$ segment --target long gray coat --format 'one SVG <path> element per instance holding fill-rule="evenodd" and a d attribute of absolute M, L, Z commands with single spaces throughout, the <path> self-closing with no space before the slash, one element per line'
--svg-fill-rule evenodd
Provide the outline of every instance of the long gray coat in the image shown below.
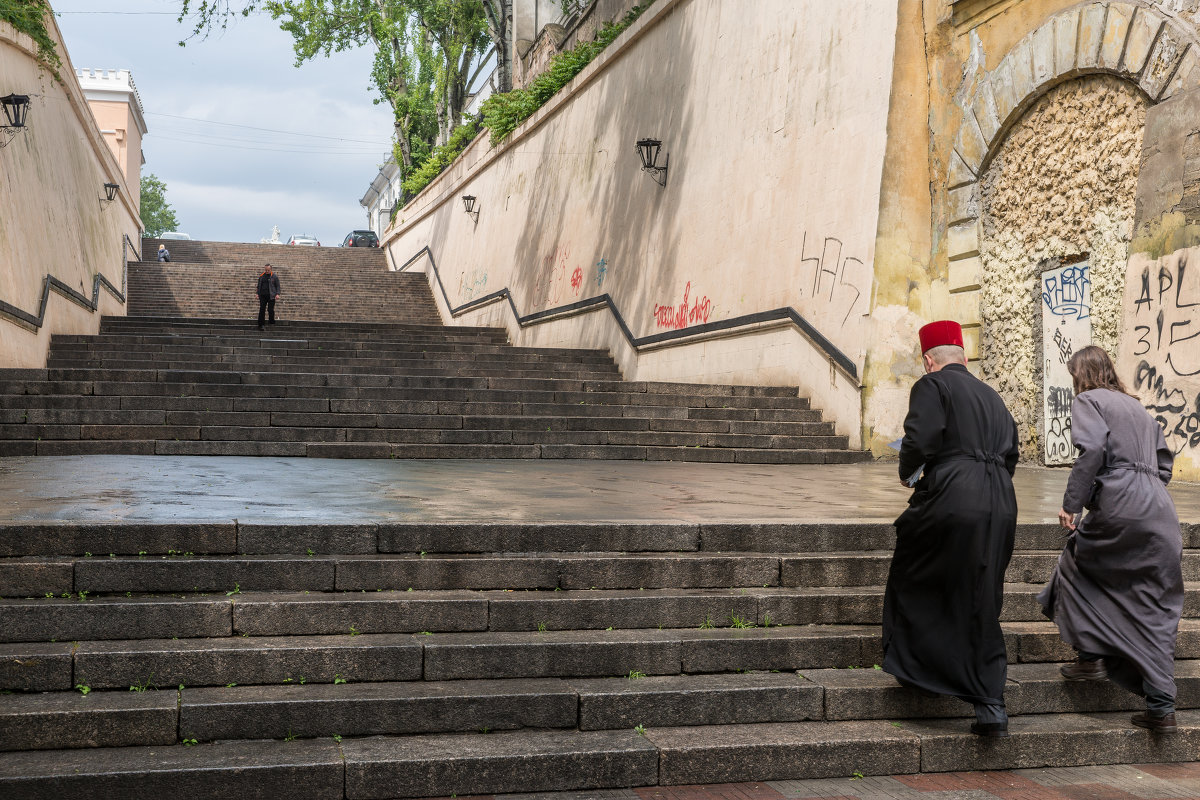
<path fill-rule="evenodd" d="M 1045 614 L 1056 622 L 1064 641 L 1081 650 L 1098 655 L 1119 656 L 1137 668 L 1146 683 L 1175 697 L 1173 667 L 1177 630 L 1183 604 L 1182 547 L 1179 519 L 1166 488 L 1171 476 L 1173 459 L 1159 427 L 1136 398 L 1115 391 L 1099 389 L 1081 393 L 1072 403 L 1072 437 L 1078 453 L 1063 500 L 1063 509 L 1069 513 L 1089 511 L 1069 538 L 1050 582 L 1038 597 Z"/>

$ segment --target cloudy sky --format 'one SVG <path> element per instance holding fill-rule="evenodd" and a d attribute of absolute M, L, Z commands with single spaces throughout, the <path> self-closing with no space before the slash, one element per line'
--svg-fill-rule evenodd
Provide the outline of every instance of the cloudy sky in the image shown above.
<path fill-rule="evenodd" d="M 338 245 L 349 230 L 365 228 L 367 215 L 358 203 L 390 150 L 391 114 L 387 105 L 373 105 L 369 78 L 371 54 L 368 48 L 338 54 L 295 67 L 291 38 L 265 13 L 235 20 L 226 31 L 178 47 L 191 29 L 176 22 L 179 5 L 175 0 L 51 0 L 74 67 L 130 70 L 138 88 L 149 132 L 143 141 L 144 174 L 153 173 L 167 184 L 167 200 L 175 210 L 181 229 L 196 239 L 257 242 L 278 225 L 283 241 L 293 234 L 313 234 L 325 245 Z"/>

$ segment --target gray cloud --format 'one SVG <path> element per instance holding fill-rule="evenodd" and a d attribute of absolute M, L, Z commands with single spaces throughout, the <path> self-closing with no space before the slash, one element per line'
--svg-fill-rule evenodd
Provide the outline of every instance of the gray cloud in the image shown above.
<path fill-rule="evenodd" d="M 373 105 L 369 81 L 371 56 L 367 49 L 336 54 L 295 69 L 290 37 L 267 14 L 236 19 L 225 32 L 178 47 L 190 28 L 175 21 L 179 3 L 165 0 L 53 0 L 72 63 L 77 68 L 130 69 L 138 87 L 150 131 L 142 144 L 146 160 L 143 173 L 153 172 L 168 185 L 168 200 L 177 212 L 181 229 L 196 238 L 256 242 L 278 224 L 283 238 L 300 233 L 313 233 L 326 245 L 337 245 L 348 231 L 365 226 L 365 215 L 358 202 L 390 148 L 391 114 L 387 105 Z M 354 141 L 296 136 L 251 128 L 265 128 Z M 93 14 L 96 10 L 149 13 Z"/>

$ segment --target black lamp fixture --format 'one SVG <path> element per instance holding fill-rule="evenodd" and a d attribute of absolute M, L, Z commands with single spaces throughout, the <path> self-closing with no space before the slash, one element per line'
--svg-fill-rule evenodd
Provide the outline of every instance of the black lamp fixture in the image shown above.
<path fill-rule="evenodd" d="M 466 213 L 473 218 L 476 223 L 478 223 L 479 211 L 475 209 L 476 199 L 474 196 L 468 195 L 463 195 L 462 199 Z"/>
<path fill-rule="evenodd" d="M 20 132 L 26 131 L 26 122 L 30 105 L 30 99 L 28 95 L 11 94 L 0 98 L 0 103 L 3 107 L 8 124 L 0 126 L 0 130 L 4 130 L 5 136 L 0 139 L 0 147 L 4 147 Z"/>
<path fill-rule="evenodd" d="M 643 171 L 651 175 L 661 186 L 665 186 L 670 154 L 666 155 L 662 167 L 657 164 L 662 144 L 660 140 L 651 138 L 644 138 L 637 141 L 636 148 L 640 158 Z"/>
<path fill-rule="evenodd" d="M 119 184 L 108 182 L 103 184 L 105 196 L 100 199 L 101 208 L 105 208 L 115 200 L 118 191 L 120 187 Z"/>

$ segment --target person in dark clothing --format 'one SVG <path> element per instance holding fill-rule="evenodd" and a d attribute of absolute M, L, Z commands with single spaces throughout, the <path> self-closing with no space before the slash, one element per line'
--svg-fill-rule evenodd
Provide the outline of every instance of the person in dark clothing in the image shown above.
<path fill-rule="evenodd" d="M 280 284 L 278 276 L 274 274 L 270 264 L 266 264 L 264 271 L 257 279 L 257 293 L 259 301 L 258 326 L 260 330 L 265 329 L 264 322 L 265 315 L 269 312 L 269 324 L 275 324 L 275 303 L 280 295 Z"/>
<path fill-rule="evenodd" d="M 1059 522 L 1070 534 L 1050 582 L 1038 597 L 1045 614 L 1057 623 L 1062 639 L 1078 651 L 1078 660 L 1061 668 L 1063 677 L 1072 681 L 1109 679 L 1146 700 L 1146 712 L 1132 716 L 1132 724 L 1157 733 L 1176 733 L 1174 664 L 1177 630 L 1184 602 L 1181 531 L 1176 510 L 1166 487 L 1172 475 L 1174 457 L 1166 444 L 1162 430 L 1138 400 L 1128 394 L 1105 350 L 1091 345 L 1075 353 L 1067 363 L 1076 394 L 1071 409 L 1071 432 L 1078 454 L 1065 491 Z M 1089 513 L 1076 524 L 1076 517 L 1086 505 Z"/>
<path fill-rule="evenodd" d="M 1017 507 L 1011 479 L 1019 456 L 1016 424 L 998 394 L 967 370 L 960 325 L 942 320 L 919 330 L 926 374 L 913 385 L 900 453 L 899 472 L 902 485 L 915 485 L 908 507 L 895 522 L 897 541 L 885 590 L 883 621 L 884 670 L 921 695 L 951 695 L 974 705 L 977 718 L 971 733 L 991 737 L 1008 737 L 1008 720 L 1004 703 L 1007 656 L 999 619 L 1003 598 L 1003 580 L 1014 546 Z"/>
<path fill-rule="evenodd" d="M 160 262 L 170 262 L 171 260 L 170 253 L 164 245 L 160 243 L 157 253 L 157 260 Z"/>

